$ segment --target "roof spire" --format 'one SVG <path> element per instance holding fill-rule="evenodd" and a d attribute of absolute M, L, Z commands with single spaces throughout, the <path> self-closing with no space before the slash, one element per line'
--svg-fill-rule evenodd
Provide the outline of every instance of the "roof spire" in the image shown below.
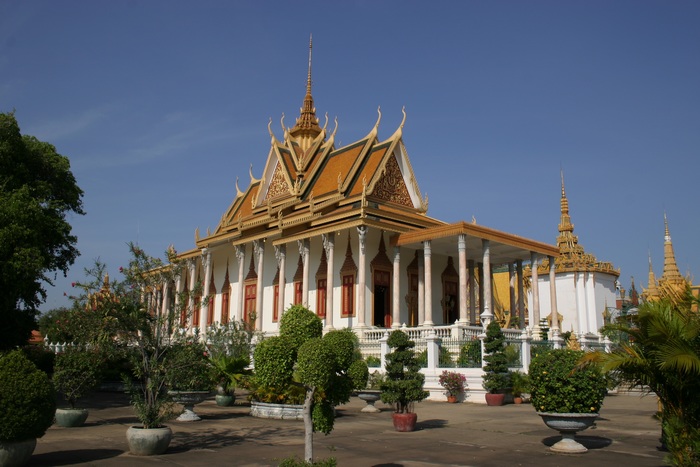
<path fill-rule="evenodd" d="M 676 263 L 674 251 L 669 230 L 667 217 L 664 211 L 664 222 L 665 226 L 664 243 L 664 267 L 662 276 L 660 279 L 660 283 L 681 284 L 685 282 L 680 272 Z"/>
<path fill-rule="evenodd" d="M 316 110 L 314 104 L 311 90 L 312 82 L 312 37 L 310 34 L 309 49 L 308 70 L 307 77 L 306 92 L 302 107 L 300 110 L 300 115 L 297 119 L 294 127 L 288 133 L 295 138 L 300 138 L 302 148 L 306 149 L 310 143 L 322 130 L 318 123 L 319 121 L 315 114 Z"/>

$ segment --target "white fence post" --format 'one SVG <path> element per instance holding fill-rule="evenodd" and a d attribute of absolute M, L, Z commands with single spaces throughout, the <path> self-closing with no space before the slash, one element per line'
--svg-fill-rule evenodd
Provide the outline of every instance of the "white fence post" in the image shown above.
<path fill-rule="evenodd" d="M 427 367 L 429 370 L 433 370 L 439 367 L 439 354 L 441 339 L 437 337 L 434 330 L 431 330 L 430 334 L 426 337 L 427 355 Z"/>
<path fill-rule="evenodd" d="M 380 340 L 380 368 L 386 368 L 386 355 L 389 351 L 388 341 L 389 335 L 388 331 L 384 333 Z"/>
<path fill-rule="evenodd" d="M 529 372 L 529 367 L 531 360 L 531 344 L 532 338 L 529 333 L 527 328 L 522 330 L 520 335 L 521 345 L 521 358 L 522 368 L 525 373 Z"/>

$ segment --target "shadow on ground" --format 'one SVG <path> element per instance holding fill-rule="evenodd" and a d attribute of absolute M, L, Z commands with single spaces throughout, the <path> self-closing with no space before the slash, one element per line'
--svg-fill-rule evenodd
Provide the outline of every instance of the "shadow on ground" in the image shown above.
<path fill-rule="evenodd" d="M 124 453 L 124 451 L 112 449 L 80 449 L 76 450 L 56 451 L 53 452 L 35 455 L 31 456 L 31 466 L 53 466 L 72 465 L 76 464 L 76 459 L 83 463 L 93 463 L 118 456 Z"/>

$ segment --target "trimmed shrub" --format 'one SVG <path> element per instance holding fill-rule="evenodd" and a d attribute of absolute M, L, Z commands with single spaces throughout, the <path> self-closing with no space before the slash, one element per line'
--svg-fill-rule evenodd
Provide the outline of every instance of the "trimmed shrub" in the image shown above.
<path fill-rule="evenodd" d="M 602 405 L 606 390 L 606 381 L 598 366 L 592 363 L 581 367 L 579 363 L 585 352 L 566 349 L 556 349 L 541 354 L 533 360 L 529 368 L 531 395 L 531 403 L 537 412 L 558 413 L 597 413 Z"/>
<path fill-rule="evenodd" d="M 5 354 L 0 355 L 0 416 L 0 440 L 8 442 L 20 441 L 41 437 L 53 423 L 56 408 L 54 388 L 46 374 L 40 370 L 20 351 L 16 350 Z"/>

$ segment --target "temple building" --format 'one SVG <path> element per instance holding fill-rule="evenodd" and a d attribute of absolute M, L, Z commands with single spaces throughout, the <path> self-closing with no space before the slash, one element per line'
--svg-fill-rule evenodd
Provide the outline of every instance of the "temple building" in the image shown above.
<path fill-rule="evenodd" d="M 236 195 L 214 230 L 195 234 L 196 247 L 178 256 L 187 262 L 188 272 L 168 287 L 179 292 L 190 290 L 199 281 L 208 300 L 200 305 L 201 297 L 188 297 L 196 310 L 190 319 L 183 315 L 181 326 L 207 333 L 207 326 L 235 319 L 248 322 L 264 332 L 275 333 L 284 310 L 293 304 L 303 304 L 322 318 L 326 329 L 348 327 L 358 330 L 449 324 L 486 325 L 493 317 L 491 268 L 504 266 L 511 271 L 512 297 L 521 297 L 508 308 L 520 314 L 520 325 L 526 322 L 523 287 L 523 264 L 542 258 L 556 259 L 560 252 L 555 246 L 467 222 L 446 223 L 428 216 L 428 199 L 421 194 L 402 135 L 406 116 L 390 137 L 382 141 L 377 137 L 382 112 L 365 137 L 348 145 L 336 148 L 337 118 L 332 132 L 328 128 L 328 119 L 320 126 L 312 94 L 311 43 L 306 90 L 299 116 L 292 128 L 286 128 L 282 117 L 283 136 L 279 140 L 268 123 L 270 146 L 260 178 L 254 177 L 251 165 L 249 184 L 241 190 L 236 180 Z M 537 322 L 539 307 L 530 306 Z M 549 303 L 548 292 L 542 292 L 543 301 Z"/>
<path fill-rule="evenodd" d="M 644 301 L 657 301 L 663 298 L 670 298 L 673 300 L 681 300 L 690 286 L 697 298 L 698 287 L 693 287 L 690 279 L 682 276 L 677 265 L 666 214 L 664 212 L 664 266 L 662 275 L 657 282 L 652 267 L 651 254 L 649 254 L 649 272 L 647 288 L 643 290 L 642 297 Z"/>
<path fill-rule="evenodd" d="M 541 308 L 551 309 L 551 296 L 556 297 L 556 304 L 554 308 L 559 314 L 546 316 L 549 328 L 562 332 L 571 331 L 577 335 L 596 334 L 609 318 L 610 308 L 615 306 L 617 298 L 617 282 L 620 272 L 609 262 L 598 261 L 594 255 L 585 252 L 583 246 L 579 244 L 569 212 L 569 205 L 565 190 L 563 171 L 561 177 L 561 198 L 560 202 L 561 214 L 558 230 L 557 244 L 559 255 L 554 259 L 555 283 L 550 282 L 552 275 L 543 274 L 550 269 L 551 259 L 546 259 L 539 266 L 539 299 Z M 537 295 L 533 288 L 528 298 Z"/>

